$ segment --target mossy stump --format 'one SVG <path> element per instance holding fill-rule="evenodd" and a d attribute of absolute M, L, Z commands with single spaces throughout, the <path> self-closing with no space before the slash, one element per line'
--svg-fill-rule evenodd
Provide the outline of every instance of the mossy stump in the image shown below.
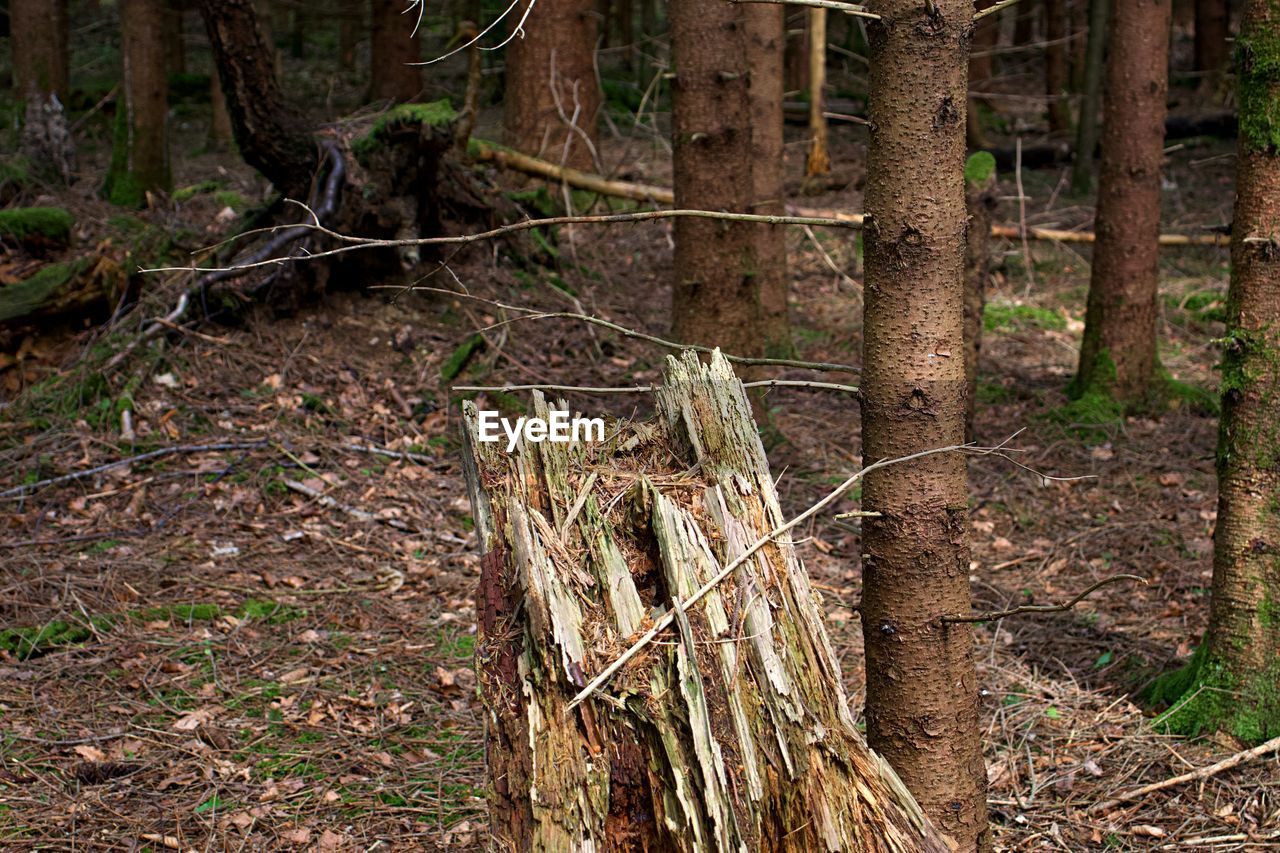
<path fill-rule="evenodd" d="M 464 404 L 464 466 L 483 554 L 478 602 L 477 670 L 486 713 L 492 832 L 500 849 L 704 851 L 940 851 L 948 849 L 889 766 L 868 749 L 854 724 L 822 618 L 820 603 L 789 539 L 766 544 L 687 610 L 679 604 L 784 520 L 744 388 L 718 352 L 707 365 L 688 353 L 669 360 L 652 422 L 612 424 L 599 443 L 521 442 L 508 454 L 505 442 L 480 442 L 475 405 Z M 576 694 L 668 611 L 673 623 L 587 700 L 572 706 Z M 532 416 L 547 418 L 552 407 L 535 392 Z"/>

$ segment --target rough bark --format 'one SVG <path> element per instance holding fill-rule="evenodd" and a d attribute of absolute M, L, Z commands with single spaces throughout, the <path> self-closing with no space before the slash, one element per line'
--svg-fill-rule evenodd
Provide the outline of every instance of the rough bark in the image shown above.
<path fill-rule="evenodd" d="M 598 116 L 601 104 L 594 59 L 597 36 L 597 18 L 592 0 L 538 0 L 524 25 L 524 38 L 516 38 L 506 47 L 506 89 L 504 95 L 504 142 L 522 152 L 585 171 L 599 171 L 596 153 Z M 509 17 L 514 25 L 525 12 L 529 0 L 522 0 Z"/>
<path fill-rule="evenodd" d="M 753 201 L 752 212 L 768 215 L 785 215 L 783 80 L 785 8 L 753 3 L 745 8 L 744 13 L 751 72 L 749 92 L 751 116 Z M 784 356 L 793 352 L 788 311 L 789 280 L 785 229 L 780 226 L 758 226 L 756 230 L 756 255 L 759 271 L 761 320 L 766 352 Z"/>
<path fill-rule="evenodd" d="M 864 233 L 866 251 L 862 404 L 863 458 L 867 463 L 964 442 L 966 394 L 963 349 L 963 288 L 966 221 L 964 187 L 966 73 L 973 0 L 935 0 L 933 12 L 915 0 L 885 0 L 871 7 L 882 19 L 870 22 L 870 122 Z M 969 626 L 942 624 L 940 617 L 970 608 L 967 488 L 964 458 L 955 453 L 933 455 L 867 478 L 863 507 L 879 515 L 864 522 L 862 619 L 866 651 L 868 741 L 888 759 L 934 821 L 964 851 L 988 849 L 984 769 L 978 727 L 978 693 Z"/>
<path fill-rule="evenodd" d="M 406 6 L 398 0 L 370 0 L 371 16 L 371 76 L 370 97 L 374 100 L 388 100 L 398 103 L 416 100 L 423 90 L 421 66 L 413 64 L 421 62 L 419 41 L 414 31 L 414 14 L 401 14 Z"/>
<path fill-rule="evenodd" d="M 1194 45 L 1195 70 L 1206 73 L 1210 82 L 1219 78 L 1225 69 L 1228 54 L 1229 22 L 1229 0 L 1195 0 Z"/>
<path fill-rule="evenodd" d="M 137 207 L 145 204 L 148 192 L 168 192 L 172 187 L 168 142 L 167 63 L 165 37 L 166 0 L 120 0 L 123 70 L 117 106 L 111 162 L 103 189 L 104 196 L 115 204 Z"/>
<path fill-rule="evenodd" d="M 23 127 L 19 147 L 35 174 L 50 180 L 70 182 L 76 163 L 75 145 L 66 120 L 64 105 L 69 85 L 69 23 L 68 0 L 10 0 L 11 40 L 15 94 L 25 102 Z"/>
<path fill-rule="evenodd" d="M 1177 704 L 1166 720 L 1176 729 L 1195 734 L 1220 728 L 1246 741 L 1261 741 L 1280 735 L 1280 451 L 1280 261 L 1280 117 L 1274 109 L 1280 94 L 1280 10 L 1273 0 L 1245 0 L 1237 47 L 1237 84 L 1242 132 L 1238 144 L 1237 188 L 1232 235 L 1232 273 L 1228 296 L 1228 325 L 1222 369 L 1222 411 L 1218 455 L 1219 492 L 1209 632 L 1189 667 L 1173 677 L 1162 698 Z"/>
<path fill-rule="evenodd" d="M 500 444 L 479 442 L 475 406 L 464 403 L 464 467 L 483 553 L 478 604 L 477 666 L 487 725 L 491 827 L 496 849 L 566 851 L 944 851 L 945 846 L 888 765 L 867 748 L 853 723 L 815 594 L 789 540 L 764 546 L 687 609 L 678 605 L 784 520 L 744 389 L 718 354 L 707 366 L 688 353 L 669 359 L 655 422 L 609 426 L 605 443 L 520 442 L 511 454 Z M 570 707 L 574 695 L 652 623 L 654 609 L 673 609 L 675 623 L 584 703 Z M 548 417 L 548 404 L 535 394 L 533 416 Z"/>
<path fill-rule="evenodd" d="M 1070 391 L 1075 398 L 1097 393 L 1129 405 L 1141 403 L 1151 391 L 1157 363 L 1156 334 L 1158 275 L 1158 244 L 1161 196 L 1160 172 L 1162 163 L 1167 91 L 1167 63 L 1171 13 L 1170 0 L 1135 0 L 1116 4 L 1112 17 L 1096 221 L 1097 241 L 1095 245 L 1083 343 L 1078 372 Z"/>
<path fill-rule="evenodd" d="M 1073 190 L 1082 195 L 1092 191 L 1095 155 L 1098 139 L 1099 115 L 1102 99 L 1102 81 L 1105 68 L 1105 59 L 1111 0 L 1089 0 L 1088 32 L 1082 96 L 1080 105 L 1072 177 Z"/>
<path fill-rule="evenodd" d="M 200 0 L 200 8 L 208 33 L 216 67 L 238 148 L 247 163 L 257 169 L 283 193 L 299 198 L 305 198 L 319 160 L 316 144 L 301 119 L 286 107 L 274 66 L 274 50 L 270 48 L 252 0 Z"/>
<path fill-rule="evenodd" d="M 1069 30 L 1066 4 L 1065 0 L 1045 0 L 1044 8 L 1045 24 L 1045 89 L 1050 133 L 1066 132 L 1071 128 L 1070 109 L 1068 98 L 1069 73 L 1067 36 Z"/>
<path fill-rule="evenodd" d="M 673 187 L 676 207 L 742 212 L 750 210 L 753 188 L 751 115 L 742 6 L 714 0 L 685 0 L 670 6 L 672 60 L 677 73 L 672 83 Z M 682 342 L 718 346 L 739 355 L 758 355 L 762 352 L 761 291 L 754 233 L 757 225 L 680 217 L 674 225 L 673 335 Z"/>
<path fill-rule="evenodd" d="M 829 173 L 831 164 L 828 148 L 828 127 L 824 112 L 826 80 L 827 11 L 823 8 L 810 8 L 808 12 L 809 26 L 809 126 L 811 141 L 806 164 L 806 175 L 810 177 Z"/>
<path fill-rule="evenodd" d="M 990 244 L 992 219 L 996 202 L 996 176 L 995 159 L 988 152 L 977 152 L 968 159 L 965 168 L 965 201 L 968 220 L 966 232 L 964 312 L 964 363 L 967 389 L 965 404 L 966 440 L 974 440 L 973 425 L 977 383 L 977 369 L 982 340 L 985 297 L 991 266 Z"/>

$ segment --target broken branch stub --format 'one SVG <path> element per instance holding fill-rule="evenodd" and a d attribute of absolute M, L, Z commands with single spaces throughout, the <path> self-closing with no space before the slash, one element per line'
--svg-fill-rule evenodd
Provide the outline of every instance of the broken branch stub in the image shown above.
<path fill-rule="evenodd" d="M 464 468 L 483 551 L 478 610 L 477 670 L 486 713 L 492 831 L 501 849 L 731 851 L 943 851 L 949 849 L 886 762 L 867 748 L 852 719 L 816 594 L 787 536 L 763 546 L 695 604 L 681 610 L 683 601 L 784 520 L 744 389 L 719 351 L 705 364 L 688 352 L 668 359 L 654 422 L 615 424 L 601 443 L 521 442 L 508 454 L 505 442 L 480 442 L 475 404 L 464 403 Z M 673 624 L 585 701 L 571 708 L 576 693 L 673 607 Z M 547 419 L 549 404 L 535 391 L 532 415 Z"/>

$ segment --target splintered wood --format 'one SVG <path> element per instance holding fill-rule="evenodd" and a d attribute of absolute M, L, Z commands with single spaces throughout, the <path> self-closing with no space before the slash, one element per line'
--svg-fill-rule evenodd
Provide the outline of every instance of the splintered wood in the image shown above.
<path fill-rule="evenodd" d="M 653 423 L 613 423 L 601 443 L 522 442 L 509 454 L 505 442 L 479 442 L 475 405 L 464 403 L 465 469 L 483 552 L 478 611 L 477 665 L 488 730 L 492 831 L 501 849 L 732 851 L 941 851 L 949 849 L 887 764 L 867 748 L 849 712 L 837 661 L 824 629 L 818 596 L 786 535 L 761 548 L 695 604 L 682 610 L 681 603 L 784 521 L 744 389 L 718 351 L 705 365 L 692 353 L 669 359 Z M 571 706 L 574 695 L 672 609 L 672 624 L 585 701 Z M 547 418 L 550 405 L 535 391 L 532 415 Z"/>

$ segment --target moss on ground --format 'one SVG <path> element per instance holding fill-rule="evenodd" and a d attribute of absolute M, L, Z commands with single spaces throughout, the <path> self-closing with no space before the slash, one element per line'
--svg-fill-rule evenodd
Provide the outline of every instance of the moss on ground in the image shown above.
<path fill-rule="evenodd" d="M 28 315 L 50 301 L 58 290 L 66 286 L 89 265 L 90 261 L 85 258 L 75 260 L 48 264 L 26 279 L 15 284 L 0 288 L 0 322 Z"/>
<path fill-rule="evenodd" d="M 966 183 L 975 186 L 981 186 L 987 182 L 996 171 L 997 165 L 994 155 L 987 151 L 978 151 L 968 157 L 964 167 L 964 176 Z"/>
<path fill-rule="evenodd" d="M 1192 737 L 1217 731 L 1224 731 L 1247 743 L 1257 743 L 1280 735 L 1280 661 L 1243 679 L 1231 674 L 1224 665 L 1211 656 L 1206 642 L 1199 647 L 1186 665 L 1159 677 L 1146 692 L 1145 698 L 1153 704 L 1168 707 L 1155 721 L 1155 726 L 1171 733 Z"/>
<path fill-rule="evenodd" d="M 1018 329 L 1035 328 L 1059 331 L 1066 330 L 1066 319 L 1059 313 L 1050 309 L 1032 305 L 1000 303 L 994 302 L 984 306 L 983 323 L 985 331 L 998 331 L 1004 329 Z"/>
<path fill-rule="evenodd" d="M 71 229 L 75 221 L 73 215 L 65 209 L 56 207 L 29 207 L 0 210 L 0 239 L 20 242 L 37 237 L 56 243 L 65 244 L 69 242 Z"/>
<path fill-rule="evenodd" d="M 416 104 L 403 104 L 392 109 L 376 120 L 367 134 L 353 143 L 352 150 L 358 160 L 364 163 L 366 159 L 379 145 L 385 141 L 389 132 L 399 127 L 410 125 L 424 125 L 434 127 L 443 127 L 456 120 L 457 114 L 447 98 L 432 102 Z"/>

